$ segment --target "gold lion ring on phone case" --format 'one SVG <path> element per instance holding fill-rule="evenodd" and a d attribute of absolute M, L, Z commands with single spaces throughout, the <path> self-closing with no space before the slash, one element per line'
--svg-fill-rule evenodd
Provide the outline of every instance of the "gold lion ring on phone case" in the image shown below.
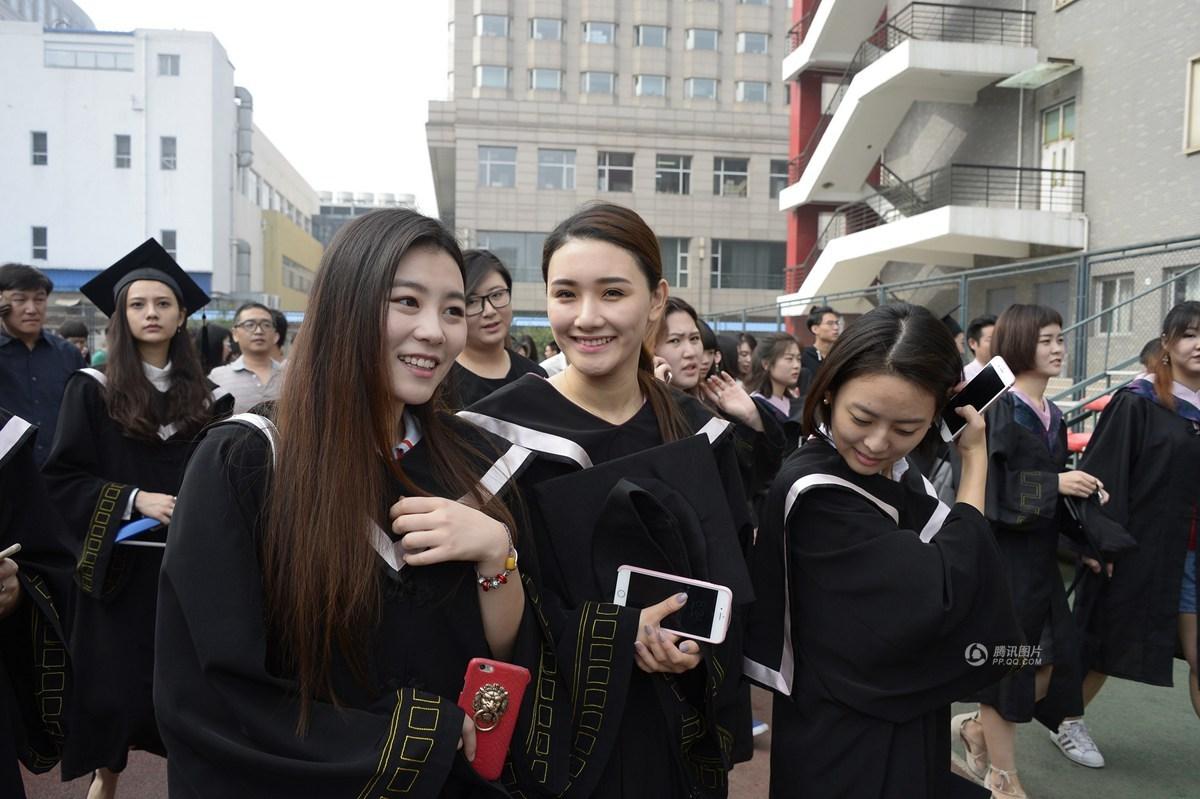
<path fill-rule="evenodd" d="M 496 729 L 508 707 L 509 699 L 507 689 L 497 683 L 486 683 L 476 693 L 472 701 L 472 706 L 474 710 L 473 720 L 478 731 L 487 732 Z"/>

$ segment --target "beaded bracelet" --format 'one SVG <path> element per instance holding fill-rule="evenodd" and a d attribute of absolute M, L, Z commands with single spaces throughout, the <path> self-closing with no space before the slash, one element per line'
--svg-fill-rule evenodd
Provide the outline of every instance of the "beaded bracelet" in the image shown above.
<path fill-rule="evenodd" d="M 511 532 L 508 527 L 502 523 L 509 541 L 509 549 L 503 571 L 490 578 L 477 573 L 477 581 L 481 589 L 486 592 L 498 588 L 507 583 L 508 577 L 517 567 L 517 552 L 515 548 Z"/>

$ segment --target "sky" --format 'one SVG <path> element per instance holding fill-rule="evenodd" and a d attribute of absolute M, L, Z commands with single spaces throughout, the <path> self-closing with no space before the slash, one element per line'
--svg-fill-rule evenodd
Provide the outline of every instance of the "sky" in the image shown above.
<path fill-rule="evenodd" d="M 221 43 L 235 68 L 235 82 L 253 94 L 255 123 L 316 190 L 414 193 L 423 213 L 437 213 L 424 128 L 430 99 L 446 99 L 448 0 L 340 0 L 333 2 L 294 0 L 76 0 L 100 30 L 130 30 L 136 28 L 180 29 L 213 32 Z"/>

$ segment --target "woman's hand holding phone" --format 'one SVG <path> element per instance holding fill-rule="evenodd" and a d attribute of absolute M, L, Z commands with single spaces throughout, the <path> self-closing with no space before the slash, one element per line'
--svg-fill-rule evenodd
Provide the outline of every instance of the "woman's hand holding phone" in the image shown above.
<path fill-rule="evenodd" d="M 453 561 L 474 563 L 479 574 L 490 574 L 502 571 L 509 553 L 509 536 L 503 524 L 478 510 L 456 501 L 438 497 L 404 497 L 388 509 L 393 532 L 400 537 L 405 552 L 404 561 L 407 565 L 420 566 Z"/>
<path fill-rule="evenodd" d="M 659 626 L 663 618 L 681 609 L 686 603 L 686 594 L 677 594 L 641 611 L 639 622 L 639 633 L 634 645 L 637 664 L 646 673 L 683 673 L 696 667 L 701 661 L 699 643 L 662 630 Z"/>
<path fill-rule="evenodd" d="M 470 714 L 464 714 L 461 737 L 458 745 L 458 749 L 462 750 L 465 758 L 469 762 L 473 762 L 475 758 L 477 746 L 476 729 L 472 718 Z"/>
<path fill-rule="evenodd" d="M 986 440 L 986 423 L 984 417 L 972 406 L 968 405 L 956 409 L 956 413 L 967 421 L 956 442 L 960 452 L 963 456 L 982 454 L 985 459 L 987 455 Z"/>
<path fill-rule="evenodd" d="M 981 513 L 985 513 L 988 460 L 985 418 L 972 406 L 968 405 L 956 409 L 956 413 L 965 420 L 965 425 L 955 441 L 962 459 L 962 469 L 956 501 L 970 505 Z"/>

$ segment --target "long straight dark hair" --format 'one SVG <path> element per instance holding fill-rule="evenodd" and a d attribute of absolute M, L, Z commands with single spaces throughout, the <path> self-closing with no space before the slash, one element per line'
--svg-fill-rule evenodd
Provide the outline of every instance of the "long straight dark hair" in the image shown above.
<path fill-rule="evenodd" d="M 1169 358 L 1169 348 L 1177 343 L 1184 335 L 1189 328 L 1200 328 L 1200 301 L 1184 301 L 1174 306 L 1164 319 L 1161 338 L 1162 346 L 1162 353 L 1153 371 L 1155 388 L 1160 404 L 1171 410 L 1175 410 L 1176 403 L 1173 391 L 1174 374 Z"/>
<path fill-rule="evenodd" d="M 397 266 L 407 254 L 425 247 L 451 255 L 462 275 L 463 257 L 452 235 L 438 221 L 406 209 L 387 209 L 360 216 L 343 227 L 325 252 L 313 286 L 305 321 L 294 343 L 276 415 L 280 453 L 272 480 L 261 550 L 268 626 L 279 639 L 285 663 L 296 674 L 302 704 L 298 732 L 306 728 L 310 703 L 317 697 L 337 702 L 331 665 L 340 654 L 359 683 L 367 684 L 367 645 L 381 605 L 375 553 L 367 534 L 372 520 L 387 529 L 384 511 L 397 498 L 388 496 L 389 471 L 409 496 L 428 495 L 412 483 L 391 453 L 399 432 L 384 341 L 388 303 Z M 420 422 L 436 480 L 456 498 L 465 497 L 516 532 L 508 508 L 477 485 L 488 459 L 463 439 L 456 419 L 446 411 L 442 383 L 426 404 L 405 408 Z"/>
<path fill-rule="evenodd" d="M 545 240 L 542 258 L 543 280 L 547 282 L 550 259 L 557 250 L 573 239 L 597 240 L 612 244 L 628 252 L 638 265 L 651 292 L 657 288 L 663 275 L 658 239 L 642 218 L 630 209 L 612 203 L 597 203 L 585 207 L 559 224 Z M 679 440 L 693 434 L 669 390 L 653 373 L 653 357 L 648 344 L 658 333 L 652 330 L 643 342 L 639 355 L 637 377 L 639 387 L 650 403 L 658 423 L 663 442 Z"/>
<path fill-rule="evenodd" d="M 170 386 L 166 393 L 166 408 L 160 412 L 157 400 L 158 391 L 145 375 L 139 350 L 126 316 L 126 304 L 130 286 L 126 286 L 117 297 L 116 310 L 109 320 L 106 331 L 108 346 L 106 363 L 104 368 L 107 384 L 104 394 L 109 416 L 129 437 L 149 441 L 158 441 L 158 431 L 161 426 L 174 423 L 177 432 L 190 437 L 199 432 L 211 419 L 212 398 L 193 341 L 185 326 L 181 326 L 169 342 L 168 359 L 171 365 Z M 182 310 L 182 301 L 176 295 L 176 300 Z"/>
<path fill-rule="evenodd" d="M 752 357 L 751 371 L 746 383 L 748 389 L 769 398 L 774 396 L 774 384 L 770 376 L 770 372 L 776 361 L 785 355 L 789 347 L 794 345 L 800 351 L 800 344 L 796 338 L 786 332 L 765 337 L 755 348 Z"/>

